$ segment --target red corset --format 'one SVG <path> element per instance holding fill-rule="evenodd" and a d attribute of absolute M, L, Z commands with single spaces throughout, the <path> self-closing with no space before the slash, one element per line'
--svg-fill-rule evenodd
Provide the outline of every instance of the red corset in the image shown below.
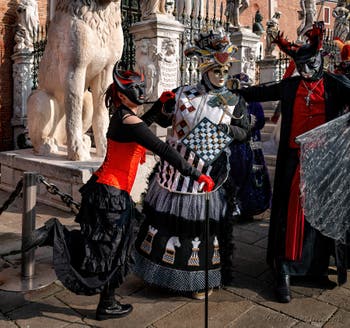
<path fill-rule="evenodd" d="M 99 169 L 95 173 L 98 177 L 97 182 L 116 187 L 116 188 L 130 192 L 133 186 L 139 163 L 145 163 L 145 148 L 134 142 L 126 143 L 117 142 L 109 139 L 107 141 L 107 153 L 104 161 Z"/>

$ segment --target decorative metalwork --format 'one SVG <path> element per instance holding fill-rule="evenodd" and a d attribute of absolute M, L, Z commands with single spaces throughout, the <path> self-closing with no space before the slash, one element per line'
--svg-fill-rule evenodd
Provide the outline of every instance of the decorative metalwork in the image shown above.
<path fill-rule="evenodd" d="M 281 81 L 286 70 L 289 65 L 291 58 L 282 52 L 279 52 L 277 70 L 277 81 Z"/>
<path fill-rule="evenodd" d="M 37 33 L 33 33 L 34 37 L 33 42 L 33 64 L 32 73 L 33 83 L 32 90 L 37 89 L 38 85 L 38 77 L 39 65 L 44 52 L 47 41 L 47 26 L 41 26 L 39 27 L 38 28 Z"/>
<path fill-rule="evenodd" d="M 203 16 L 201 5 L 197 8 L 192 5 L 191 15 L 187 14 L 189 8 L 184 7 L 181 13 L 177 12 L 177 8 L 175 8 L 174 14 L 181 23 L 185 26 L 185 30 L 182 35 L 180 41 L 180 67 L 181 85 L 194 84 L 200 80 L 200 73 L 198 69 L 198 62 L 196 58 L 186 58 L 184 55 L 184 51 L 188 46 L 189 44 L 193 44 L 195 36 L 202 30 L 216 29 L 220 27 L 228 31 L 229 23 L 226 16 L 224 14 L 224 6 L 222 0 L 218 8 L 216 0 L 213 1 L 213 16 L 209 17 L 209 6 L 212 1 L 206 0 L 205 11 L 205 15 Z"/>
<path fill-rule="evenodd" d="M 323 42 L 323 48 L 322 50 L 324 58 L 324 69 L 333 72 L 341 60 L 340 52 L 339 49 L 334 42 L 334 33 L 331 29 L 327 29 L 324 35 Z"/>
<path fill-rule="evenodd" d="M 140 5 L 140 1 L 128 0 L 123 0 L 121 9 L 122 17 L 122 25 L 124 37 L 124 45 L 122 57 L 120 62 L 120 66 L 124 69 L 133 69 L 135 65 L 135 45 L 133 36 L 130 34 L 129 29 L 133 24 L 140 21 L 141 17 Z"/>

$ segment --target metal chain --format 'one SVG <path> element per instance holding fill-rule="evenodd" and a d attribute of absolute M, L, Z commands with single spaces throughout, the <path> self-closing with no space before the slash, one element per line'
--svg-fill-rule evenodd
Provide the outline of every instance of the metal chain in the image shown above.
<path fill-rule="evenodd" d="M 23 187 L 23 177 L 17 184 L 15 189 L 11 194 L 7 200 L 5 201 L 3 205 L 0 209 L 0 215 L 10 206 L 21 192 Z"/>
<path fill-rule="evenodd" d="M 59 195 L 61 199 L 71 210 L 74 214 L 78 214 L 80 207 L 80 203 L 74 201 L 71 195 L 61 192 L 57 186 L 51 183 L 47 182 L 47 181 L 43 176 L 39 175 L 38 176 L 38 180 L 45 185 L 48 192 L 54 195 Z"/>

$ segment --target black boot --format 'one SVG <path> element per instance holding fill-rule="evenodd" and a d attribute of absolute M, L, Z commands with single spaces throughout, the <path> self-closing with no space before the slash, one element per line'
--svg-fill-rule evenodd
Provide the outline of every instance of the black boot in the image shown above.
<path fill-rule="evenodd" d="M 40 228 L 33 231 L 31 235 L 27 238 L 23 239 L 22 244 L 22 252 L 26 252 L 34 248 L 42 246 L 52 246 L 53 244 L 53 228 L 57 220 L 56 218 L 52 218 L 45 222 L 44 226 Z"/>
<path fill-rule="evenodd" d="M 100 300 L 96 312 L 96 320 L 104 320 L 114 318 L 118 318 L 123 317 L 129 314 L 133 309 L 132 304 L 122 304 L 115 299 L 115 289 L 110 287 L 108 284 L 100 295 Z"/>
<path fill-rule="evenodd" d="M 275 279 L 276 279 L 275 284 L 275 291 L 278 302 L 283 303 L 288 303 L 291 301 L 290 284 L 290 276 L 287 274 L 281 273 L 277 273 Z"/>

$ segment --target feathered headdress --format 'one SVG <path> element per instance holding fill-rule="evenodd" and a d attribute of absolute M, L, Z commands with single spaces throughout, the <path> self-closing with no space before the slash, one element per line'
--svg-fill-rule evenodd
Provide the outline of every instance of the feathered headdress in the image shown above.
<path fill-rule="evenodd" d="M 296 59 L 299 61 L 305 60 L 316 55 L 316 54 L 322 47 L 323 36 L 325 31 L 323 22 L 315 22 L 310 30 L 305 33 L 308 40 L 307 44 L 301 45 L 297 44 L 289 41 L 284 37 L 283 32 L 278 32 L 277 36 L 274 38 L 273 42 L 277 44 L 282 51 L 294 59 Z"/>
<path fill-rule="evenodd" d="M 231 44 L 229 36 L 222 30 L 218 31 L 209 30 L 209 32 L 201 32 L 195 39 L 195 44 L 188 47 L 184 52 L 187 57 L 191 57 L 196 56 L 199 60 L 199 70 L 203 73 L 216 66 L 228 66 L 231 62 L 237 61 L 233 56 L 237 51 L 237 47 Z"/>

